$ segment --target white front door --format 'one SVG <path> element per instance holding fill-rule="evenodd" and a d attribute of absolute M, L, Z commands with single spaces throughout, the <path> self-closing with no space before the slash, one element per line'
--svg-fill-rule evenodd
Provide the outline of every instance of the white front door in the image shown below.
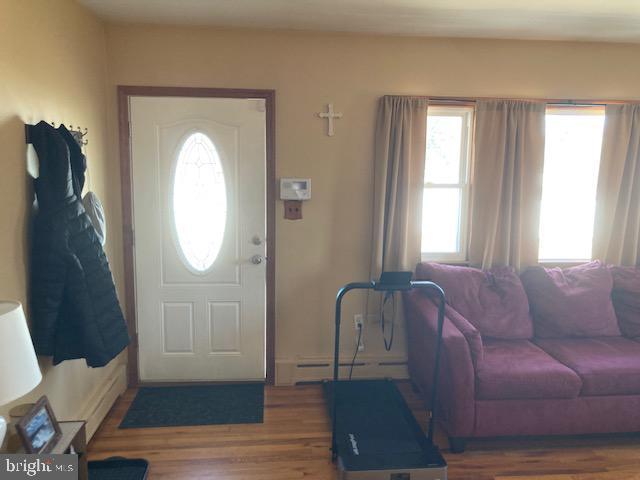
<path fill-rule="evenodd" d="M 139 377 L 143 381 L 265 380 L 265 170 L 265 107 L 263 99 L 148 97 L 130 97 L 131 152 L 135 246 L 136 305 L 139 348 Z"/>

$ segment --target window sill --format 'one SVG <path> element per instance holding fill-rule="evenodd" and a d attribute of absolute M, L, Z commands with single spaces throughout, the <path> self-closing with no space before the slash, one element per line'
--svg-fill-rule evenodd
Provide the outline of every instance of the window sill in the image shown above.
<path fill-rule="evenodd" d="M 586 259 L 584 260 L 539 260 L 539 265 L 548 268 L 553 268 L 557 267 L 562 268 L 568 268 L 577 266 L 594 261 L 592 260 Z"/>
<path fill-rule="evenodd" d="M 421 258 L 421 262 L 427 262 L 458 266 L 469 266 L 469 261 L 464 259 L 448 258 L 437 258 L 429 256 L 424 256 L 424 254 Z"/>

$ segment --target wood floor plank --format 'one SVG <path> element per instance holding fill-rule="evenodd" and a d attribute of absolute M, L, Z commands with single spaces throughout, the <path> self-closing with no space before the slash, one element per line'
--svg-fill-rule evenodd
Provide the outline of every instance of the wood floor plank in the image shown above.
<path fill-rule="evenodd" d="M 553 475 L 503 476 L 496 477 L 495 480 L 640 480 L 640 473 L 608 472 L 599 472 L 597 473 L 575 474 Z"/>
<path fill-rule="evenodd" d="M 317 384 L 293 387 L 265 387 L 264 423 L 260 424 L 124 429 L 118 427 L 135 395 L 135 390 L 128 390 L 117 402 L 89 445 L 89 459 L 101 459 L 113 456 L 124 456 L 130 458 L 145 458 L 150 461 L 149 480 L 223 479 L 234 480 L 329 480 L 335 478 L 335 469 L 330 460 L 330 427 L 321 387 Z M 446 438 L 438 434 L 437 439 L 449 464 L 449 480 L 640 480 L 640 436 L 587 437 L 495 440 L 472 442 L 465 453 L 457 455 L 447 452 Z M 400 388 L 424 429 L 427 418 L 420 401 L 406 383 L 400 383 Z"/>

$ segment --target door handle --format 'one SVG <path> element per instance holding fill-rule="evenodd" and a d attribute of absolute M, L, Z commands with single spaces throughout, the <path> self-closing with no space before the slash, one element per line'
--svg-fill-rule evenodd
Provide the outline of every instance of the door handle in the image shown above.
<path fill-rule="evenodd" d="M 260 264 L 267 259 L 263 255 L 257 254 L 255 255 L 253 255 L 250 259 L 251 263 L 255 265 L 259 265 Z"/>

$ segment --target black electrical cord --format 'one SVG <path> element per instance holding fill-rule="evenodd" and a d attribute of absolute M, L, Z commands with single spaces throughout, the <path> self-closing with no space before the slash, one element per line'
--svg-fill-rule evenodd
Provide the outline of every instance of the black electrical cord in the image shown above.
<path fill-rule="evenodd" d="M 360 342 L 361 344 L 363 325 L 359 323 L 358 328 L 358 334 L 356 346 L 354 354 L 351 362 L 349 374 L 348 380 L 351 381 L 356 359 L 359 352 Z"/>
<path fill-rule="evenodd" d="M 380 310 L 381 326 L 383 337 L 384 344 L 386 352 L 390 351 L 393 345 L 394 337 L 395 324 L 396 310 L 396 305 L 395 292 L 391 291 L 387 291 L 381 298 Z M 389 299 L 390 297 L 392 301 L 392 307 L 391 328 L 390 337 L 388 341 L 385 333 L 385 326 L 386 322 L 385 315 L 385 307 Z"/>

